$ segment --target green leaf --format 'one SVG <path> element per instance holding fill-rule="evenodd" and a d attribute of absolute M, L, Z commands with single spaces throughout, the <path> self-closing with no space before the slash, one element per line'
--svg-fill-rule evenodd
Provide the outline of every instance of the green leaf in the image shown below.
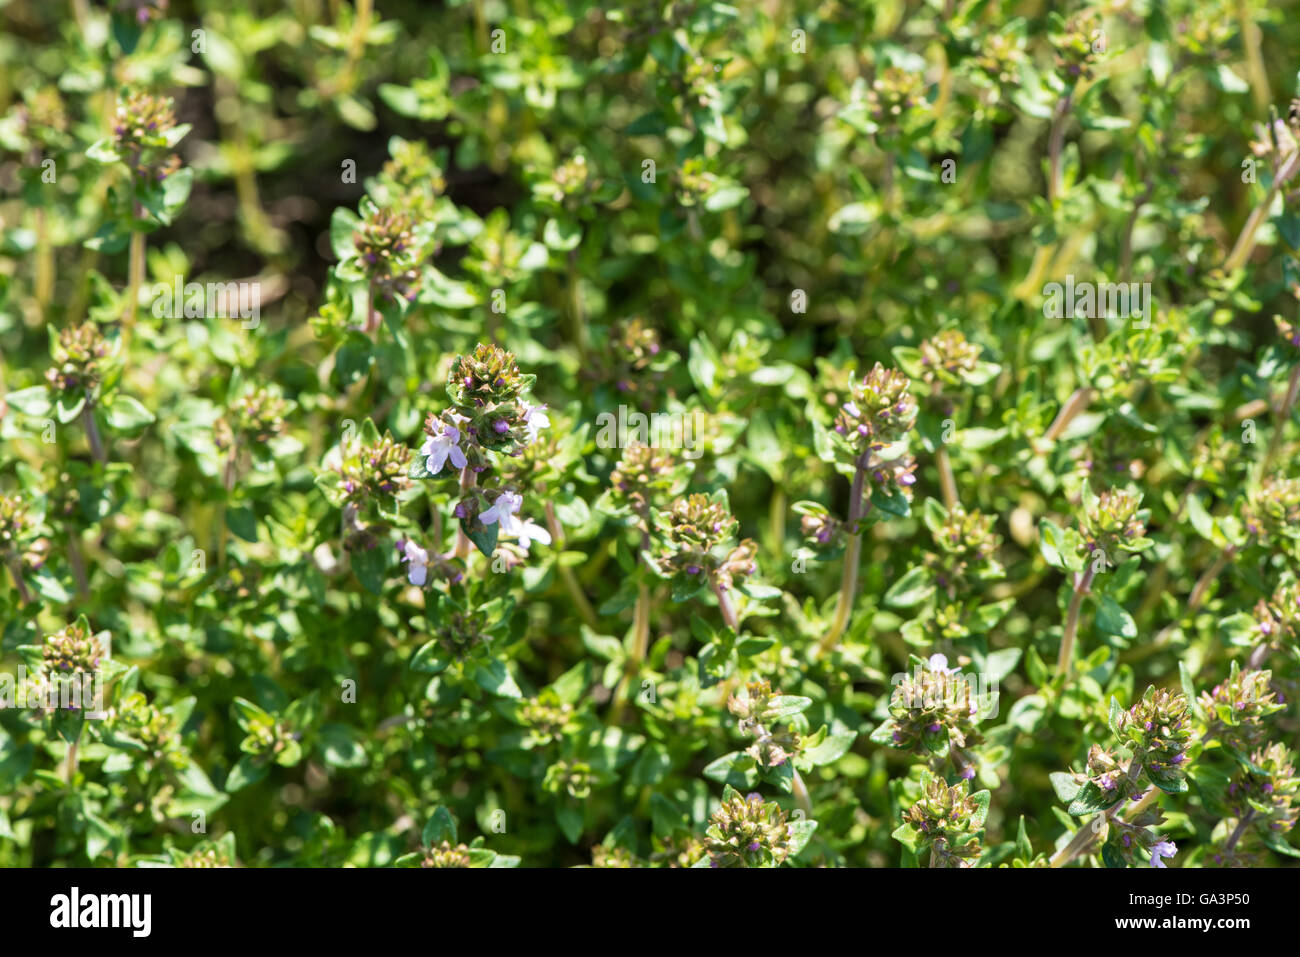
<path fill-rule="evenodd" d="M 253 509 L 246 505 L 227 509 L 225 518 L 226 524 L 230 531 L 244 541 L 255 543 L 258 539 L 257 517 Z"/>
<path fill-rule="evenodd" d="M 797 857 L 809 844 L 818 826 L 818 822 L 810 819 L 791 820 L 788 827 L 789 858 Z"/>
<path fill-rule="evenodd" d="M 368 762 L 365 748 L 360 735 L 349 726 L 337 723 L 329 723 L 320 728 L 318 741 L 325 763 L 335 768 L 351 768 L 364 767 Z"/>
<path fill-rule="evenodd" d="M 498 525 L 494 523 L 485 525 L 474 520 L 467 519 L 460 522 L 461 528 L 469 539 L 484 556 L 491 559 L 496 547 L 499 531 Z"/>
<path fill-rule="evenodd" d="M 857 731 L 845 731 L 828 735 L 822 742 L 815 747 L 805 749 L 800 756 L 802 760 L 813 766 L 820 766 L 832 764 L 848 752 L 857 736 Z"/>
<path fill-rule="evenodd" d="M 1119 798 L 1119 793 L 1118 789 L 1113 793 L 1104 792 L 1089 780 L 1081 787 L 1068 807 L 1068 814 L 1077 817 L 1103 811 L 1114 805 Z"/>
<path fill-rule="evenodd" d="M 485 690 L 500 697 L 509 698 L 522 698 L 522 693 L 514 679 L 510 674 L 504 661 L 500 659 L 493 659 L 485 665 L 480 666 L 475 673 L 475 682 Z"/>
<path fill-rule="evenodd" d="M 269 767 L 265 762 L 260 762 L 251 755 L 244 755 L 231 770 L 227 778 L 225 787 L 226 793 L 234 793 L 244 788 L 257 783 L 266 777 Z"/>
<path fill-rule="evenodd" d="M 897 608 L 910 608 L 924 601 L 933 591 L 933 584 L 930 571 L 924 565 L 917 565 L 895 581 L 885 594 L 884 602 L 887 606 Z"/>
<path fill-rule="evenodd" d="M 52 408 L 51 399 L 48 389 L 42 384 L 7 394 L 4 399 L 4 403 L 11 408 L 29 416 L 40 418 L 48 416 Z"/>
<path fill-rule="evenodd" d="M 426 848 L 438 845 L 445 841 L 454 844 L 458 842 L 457 824 L 448 809 L 442 806 L 437 806 L 434 810 L 422 830 L 421 837 L 421 843 Z"/>
<path fill-rule="evenodd" d="M 1046 562 L 1053 567 L 1060 569 L 1067 568 L 1066 560 L 1061 551 L 1064 544 L 1064 534 L 1060 528 L 1048 518 L 1042 518 L 1039 525 L 1039 547 L 1040 553 Z"/>
<path fill-rule="evenodd" d="M 131 433 L 137 431 L 155 421 L 155 416 L 138 401 L 131 397 L 117 393 L 105 409 L 105 417 L 108 425 L 116 431 Z"/>
<path fill-rule="evenodd" d="M 1103 596 L 1099 601 L 1095 621 L 1095 627 L 1100 634 L 1131 640 L 1137 637 L 1137 626 L 1131 615 L 1113 599 L 1108 596 Z"/>

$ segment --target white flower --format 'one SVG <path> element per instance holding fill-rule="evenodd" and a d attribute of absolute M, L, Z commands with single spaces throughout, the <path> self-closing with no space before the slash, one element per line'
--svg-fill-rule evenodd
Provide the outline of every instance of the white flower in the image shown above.
<path fill-rule="evenodd" d="M 1151 858 L 1151 867 L 1164 868 L 1167 866 L 1163 863 L 1163 858 L 1172 858 L 1176 854 L 1177 850 L 1176 845 L 1170 841 L 1163 841 L 1155 844 L 1150 848 Z"/>
<path fill-rule="evenodd" d="M 500 533 L 508 535 L 518 535 L 522 524 L 516 516 L 522 504 L 522 497 L 516 493 L 504 490 L 496 499 L 492 507 L 480 514 L 479 518 L 485 524 L 498 524 Z"/>
<path fill-rule="evenodd" d="M 464 469 L 467 464 L 466 456 L 460 446 L 461 432 L 455 425 L 443 424 L 441 434 L 429 436 L 419 453 L 427 457 L 426 467 L 431 474 L 439 474 L 449 457 L 455 469 Z M 462 417 L 455 413 L 450 414 L 459 421 Z"/>
<path fill-rule="evenodd" d="M 518 537 L 519 545 L 527 552 L 532 541 L 536 541 L 548 545 L 552 544 L 552 538 L 549 532 L 543 527 L 535 523 L 530 518 L 518 523 Z"/>
<path fill-rule="evenodd" d="M 932 672 L 948 674 L 955 674 L 957 669 L 948 667 L 948 662 L 946 656 L 942 654 L 934 654 L 928 660 L 927 665 L 928 669 Z"/>
<path fill-rule="evenodd" d="M 408 579 L 412 585 L 423 586 L 427 581 L 429 552 L 408 539 L 404 544 L 403 549 L 404 554 L 402 561 L 411 563 L 408 572 Z"/>
<path fill-rule="evenodd" d="M 544 428 L 549 428 L 551 423 L 546 413 L 547 406 L 543 404 L 538 406 L 527 406 L 524 418 L 524 426 L 527 431 L 529 444 L 536 441 L 539 431 Z"/>

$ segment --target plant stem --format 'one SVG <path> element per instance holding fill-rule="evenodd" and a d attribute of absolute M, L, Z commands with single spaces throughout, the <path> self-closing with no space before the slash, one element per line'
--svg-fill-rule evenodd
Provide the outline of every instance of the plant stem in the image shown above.
<path fill-rule="evenodd" d="M 1197 581 L 1188 600 L 1188 612 L 1194 612 L 1200 608 L 1208 592 L 1210 586 L 1222 571 L 1226 565 L 1236 553 L 1236 546 L 1228 545 L 1218 556 L 1215 561 Z"/>
<path fill-rule="evenodd" d="M 30 603 L 32 599 L 30 592 L 26 584 L 20 560 L 14 556 L 8 560 L 7 564 L 12 577 L 21 602 L 24 605 Z"/>
<path fill-rule="evenodd" d="M 567 265 L 570 306 L 571 334 L 581 359 L 585 362 L 588 353 L 587 332 L 581 291 L 577 257 L 578 248 L 576 247 L 568 252 Z"/>
<path fill-rule="evenodd" d="M 453 556 L 458 559 L 464 560 L 468 559 L 471 543 L 463 528 L 463 524 L 458 523 L 456 544 Z M 467 466 L 462 471 L 459 485 L 462 497 L 476 484 L 476 475 L 471 468 Z"/>
<path fill-rule="evenodd" d="M 223 486 L 226 493 L 217 505 L 218 568 L 224 568 L 226 563 L 227 539 L 228 530 L 226 521 L 227 507 L 227 502 L 236 480 L 238 447 L 237 442 L 230 447 L 223 473 Z"/>
<path fill-rule="evenodd" d="M 851 487 L 847 523 L 849 536 L 845 554 L 843 574 L 835 616 L 830 629 L 820 642 L 817 654 L 821 657 L 832 649 L 846 629 L 856 594 L 858 571 L 861 548 L 861 534 L 858 526 L 864 513 L 864 491 L 869 453 L 865 453 L 859 458 Z"/>
<path fill-rule="evenodd" d="M 1072 668 L 1074 652 L 1083 598 L 1088 594 L 1095 572 L 1089 555 L 1087 568 L 1082 572 L 1076 573 L 1073 594 L 1068 608 L 1056 671 L 1056 677 L 1066 676 Z"/>
<path fill-rule="evenodd" d="M 82 422 L 92 456 L 97 462 L 103 463 L 107 460 L 101 437 L 95 417 L 93 404 L 88 400 L 82 408 L 81 415 Z"/>
<path fill-rule="evenodd" d="M 1059 868 L 1073 860 L 1090 847 L 1101 831 L 1100 824 L 1113 819 L 1122 808 L 1125 802 L 1121 799 L 1101 814 L 1093 817 L 1077 831 L 1071 841 L 1051 858 L 1049 863 L 1051 868 Z M 1144 793 L 1141 799 L 1126 812 L 1131 819 L 1146 809 L 1158 796 L 1158 790 L 1153 784 Z M 1140 755 L 1135 755 L 1130 763 L 1128 774 L 1130 781 L 1135 781 L 1141 770 Z"/>
<path fill-rule="evenodd" d="M 583 621 L 594 630 L 598 627 L 598 619 L 571 567 L 557 562 L 559 573 Z M 547 525 L 552 537 L 553 547 L 558 550 L 562 549 L 563 537 L 552 503 L 547 501 L 545 508 Z"/>
<path fill-rule="evenodd" d="M 132 231 L 129 243 L 128 278 L 127 299 L 123 318 L 124 324 L 124 339 L 128 339 L 135 326 L 138 307 L 139 290 L 142 284 L 145 270 L 145 233 L 137 229 Z"/>
<path fill-rule="evenodd" d="M 1150 198 L 1153 192 L 1153 185 L 1148 177 L 1143 192 L 1135 199 L 1133 208 L 1128 217 L 1122 237 L 1120 259 L 1120 278 L 1125 279 L 1130 279 L 1132 256 L 1132 236 L 1142 208 Z"/>
<path fill-rule="evenodd" d="M 1290 179 L 1300 164 L 1300 149 L 1286 158 L 1277 170 L 1265 199 L 1252 211 L 1223 267 L 1226 274 L 1231 274 L 1243 266 L 1254 249 L 1256 232 L 1264 220 L 1284 182 Z"/>
<path fill-rule="evenodd" d="M 367 284 L 366 301 L 366 314 L 364 326 L 364 330 L 367 335 L 372 335 L 379 325 L 374 307 L 375 289 L 375 285 L 373 279 Z"/>
<path fill-rule="evenodd" d="M 1270 90 L 1261 50 L 1261 42 L 1262 36 L 1259 27 L 1250 16 L 1250 5 L 1244 0 L 1238 0 L 1236 5 L 1242 43 L 1246 56 L 1247 72 L 1256 107 L 1259 111 L 1264 112 L 1270 100 Z"/>
<path fill-rule="evenodd" d="M 65 773 L 65 779 L 68 784 L 72 783 L 78 767 L 78 743 L 75 741 L 71 741 L 68 746 L 66 758 Z"/>
<path fill-rule="evenodd" d="M 1073 419 L 1088 406 L 1092 398 L 1092 389 L 1088 387 L 1080 387 L 1073 392 L 1063 405 L 1057 416 L 1043 436 L 1044 440 L 1051 441 L 1056 441 Z"/>
<path fill-rule="evenodd" d="M 1054 110 L 1049 138 L 1049 173 L 1047 187 L 1048 202 L 1055 203 L 1060 193 L 1061 159 L 1066 121 L 1072 104 L 1074 90 L 1072 89 L 1059 99 Z"/>
<path fill-rule="evenodd" d="M 773 489 L 769 507 L 769 525 L 773 551 L 779 555 L 784 549 L 785 535 L 786 505 L 787 500 L 784 489 L 777 485 Z"/>
<path fill-rule="evenodd" d="M 1244 834 L 1246 830 L 1252 822 L 1257 812 L 1252 808 L 1243 815 L 1223 846 L 1224 852 L 1231 852 Z"/>
<path fill-rule="evenodd" d="M 718 601 L 720 612 L 726 624 L 738 633 L 740 629 L 738 614 L 728 589 L 714 576 L 711 580 L 711 588 Z"/>
<path fill-rule="evenodd" d="M 80 541 L 80 531 L 71 528 L 68 533 L 68 558 L 70 567 L 77 585 L 79 595 L 84 598 L 89 596 L 89 586 Z"/>
<path fill-rule="evenodd" d="M 1291 372 L 1285 397 L 1277 412 L 1277 421 L 1259 471 L 1261 477 L 1265 476 L 1279 447 L 1283 433 L 1300 390 L 1300 363 Z"/>
<path fill-rule="evenodd" d="M 959 500 L 954 472 L 946 446 L 940 445 L 935 452 L 935 461 L 939 477 L 941 490 L 945 506 L 950 511 L 959 505 Z"/>
<path fill-rule="evenodd" d="M 38 305 L 43 313 L 51 300 L 54 287 L 55 272 L 54 253 L 49 234 L 48 214 L 45 208 L 37 208 L 36 216 L 37 247 L 35 261 L 34 294 Z"/>
<path fill-rule="evenodd" d="M 799 771 L 792 767 L 792 791 L 798 805 L 810 819 L 813 815 L 813 808 L 810 795 Z"/>

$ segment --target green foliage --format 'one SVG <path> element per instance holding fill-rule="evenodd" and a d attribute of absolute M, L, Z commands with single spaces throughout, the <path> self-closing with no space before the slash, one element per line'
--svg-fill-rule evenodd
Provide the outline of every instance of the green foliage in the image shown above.
<path fill-rule="evenodd" d="M 1293 206 L 1300 159 L 1295 17 L 1262 1 L 1036 5 L 984 1 L 591 4 L 574 0 L 255 4 L 247 0 L 54 4 L 0 3 L 0 705 L 0 865 L 137 866 L 1227 866 L 1289 863 L 1300 787 L 1293 765 L 1300 652 L 1299 220 Z"/>

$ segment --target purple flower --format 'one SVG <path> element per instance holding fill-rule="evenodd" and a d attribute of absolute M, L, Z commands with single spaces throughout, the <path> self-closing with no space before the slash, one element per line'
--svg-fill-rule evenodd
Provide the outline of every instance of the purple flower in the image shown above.
<path fill-rule="evenodd" d="M 1177 850 L 1176 846 L 1173 842 L 1165 840 L 1155 844 L 1150 848 L 1151 856 L 1151 867 L 1164 868 L 1163 858 L 1171 858 L 1176 854 Z"/>

